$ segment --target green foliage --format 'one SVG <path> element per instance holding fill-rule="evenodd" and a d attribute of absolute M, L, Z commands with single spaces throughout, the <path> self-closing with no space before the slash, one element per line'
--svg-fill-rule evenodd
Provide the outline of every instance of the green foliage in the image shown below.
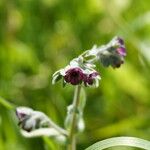
<path fill-rule="evenodd" d="M 0 3 L 0 96 L 4 98 L 0 98 L 0 150 L 30 150 L 34 149 L 39 150 L 43 149 L 48 150 L 55 149 L 60 150 L 66 147 L 60 146 L 52 140 L 39 138 L 27 139 L 21 136 L 18 129 L 15 112 L 10 110 L 13 106 L 11 104 L 27 106 L 37 110 L 42 111 L 52 118 L 58 124 L 63 127 L 63 123 L 66 115 L 66 108 L 72 102 L 73 89 L 70 85 L 63 88 L 59 85 L 51 85 L 52 74 L 57 70 L 65 66 L 73 58 L 80 54 L 85 50 L 89 49 L 95 44 L 99 45 L 107 43 L 113 36 L 118 35 L 124 38 L 127 49 L 127 56 L 124 63 L 119 70 L 116 69 L 99 67 L 100 73 L 102 80 L 98 89 L 85 89 L 87 97 L 84 116 L 86 129 L 85 133 L 80 134 L 80 139 L 78 142 L 78 149 L 84 149 L 95 142 L 106 138 L 125 135 L 138 137 L 150 140 L 149 117 L 150 113 L 149 109 L 150 105 L 150 60 L 149 43 L 150 27 L 149 16 L 150 2 L 147 0 L 121 0 L 65 0 L 17 0 L 9 1 L 1 0 Z"/>
<path fill-rule="evenodd" d="M 87 150 L 103 150 L 107 148 L 118 146 L 123 146 L 134 147 L 143 149 L 148 150 L 150 147 L 150 143 L 149 141 L 138 138 L 132 137 L 116 137 L 114 138 L 110 138 L 96 143 L 86 149 Z"/>

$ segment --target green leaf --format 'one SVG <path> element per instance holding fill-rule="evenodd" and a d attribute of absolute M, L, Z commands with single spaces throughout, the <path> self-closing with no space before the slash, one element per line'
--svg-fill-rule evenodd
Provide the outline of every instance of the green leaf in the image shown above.
<path fill-rule="evenodd" d="M 2 123 L 2 121 L 1 116 L 0 118 L 0 127 Z"/>
<path fill-rule="evenodd" d="M 67 83 L 66 84 L 65 80 L 62 80 L 62 84 L 63 88 L 65 87 Z"/>
<path fill-rule="evenodd" d="M 89 55 L 85 57 L 84 58 L 85 61 L 90 61 L 95 59 L 97 57 L 94 55 Z"/>
<path fill-rule="evenodd" d="M 43 137 L 43 139 L 47 147 L 51 150 L 54 150 L 58 147 L 53 143 L 55 142 L 50 141 L 52 140 L 47 137 Z"/>
<path fill-rule="evenodd" d="M 112 147 L 117 146 L 126 146 L 140 148 L 147 150 L 150 150 L 150 141 L 149 141 L 142 139 L 134 137 L 115 137 L 113 138 L 105 139 L 105 140 L 98 142 L 87 148 L 84 150 L 101 150 Z"/>
<path fill-rule="evenodd" d="M 15 106 L 6 100 L 4 98 L 0 97 L 0 104 L 4 106 L 5 108 L 10 109 L 10 110 L 15 108 Z"/>
<path fill-rule="evenodd" d="M 62 75 L 58 74 L 57 73 L 54 77 L 53 75 L 52 84 L 54 84 L 60 80 L 62 79 Z"/>

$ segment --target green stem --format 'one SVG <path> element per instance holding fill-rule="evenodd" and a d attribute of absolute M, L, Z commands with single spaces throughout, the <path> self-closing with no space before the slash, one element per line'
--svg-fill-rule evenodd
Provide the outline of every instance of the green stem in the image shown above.
<path fill-rule="evenodd" d="M 74 94 L 73 103 L 73 115 L 71 125 L 70 132 L 69 130 L 69 135 L 68 140 L 69 138 L 68 150 L 76 150 L 76 137 L 75 130 L 77 122 L 75 121 L 77 121 L 76 116 L 77 118 L 76 113 L 76 112 L 78 108 L 80 98 L 80 94 L 81 86 L 77 85 L 79 86 L 76 86 Z"/>

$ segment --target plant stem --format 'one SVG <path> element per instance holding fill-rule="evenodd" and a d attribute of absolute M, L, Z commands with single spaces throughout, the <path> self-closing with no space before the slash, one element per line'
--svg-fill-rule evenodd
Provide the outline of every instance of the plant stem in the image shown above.
<path fill-rule="evenodd" d="M 79 85 L 77 85 L 75 89 L 73 101 L 73 114 L 72 118 L 71 127 L 69 133 L 69 135 L 68 140 L 69 138 L 68 150 L 76 150 L 76 136 L 75 134 L 76 122 L 77 124 L 76 120 L 77 122 L 76 118 L 76 114 L 78 107 L 80 98 L 80 94 L 81 86 Z"/>
<path fill-rule="evenodd" d="M 52 127 L 58 131 L 60 133 L 65 136 L 68 136 L 68 132 L 62 128 L 60 127 L 56 124 L 50 119 L 49 118 L 50 127 Z"/>

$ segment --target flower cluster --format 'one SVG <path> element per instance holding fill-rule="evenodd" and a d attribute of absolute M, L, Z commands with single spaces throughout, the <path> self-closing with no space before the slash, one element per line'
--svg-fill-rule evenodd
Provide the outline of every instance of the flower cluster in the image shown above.
<path fill-rule="evenodd" d="M 98 72 L 93 72 L 89 74 L 84 73 L 84 72 L 81 68 L 77 67 L 73 68 L 70 68 L 70 69 L 66 71 L 64 78 L 64 80 L 68 83 L 72 84 L 73 85 L 77 85 L 83 83 L 84 83 L 85 86 L 89 85 L 93 85 L 95 79 L 99 76 Z"/>
<path fill-rule="evenodd" d="M 113 38 L 111 42 L 106 45 L 105 49 L 101 51 L 101 48 L 99 52 L 98 50 L 97 57 L 98 55 L 98 59 L 105 67 L 112 66 L 113 68 L 117 68 L 121 66 L 121 64 L 125 63 L 124 62 L 124 58 L 126 55 L 126 51 L 123 39 L 119 37 L 115 37 L 114 40 Z"/>
<path fill-rule="evenodd" d="M 82 84 L 85 86 L 93 86 L 97 87 L 100 79 L 99 73 L 94 69 L 95 65 L 89 63 L 85 63 L 83 57 L 80 56 L 79 58 L 76 58 L 71 61 L 69 65 L 62 69 L 61 69 L 54 73 L 53 78 L 52 84 L 53 82 L 53 84 L 59 80 L 62 79 L 64 84 L 69 83 L 73 85 L 77 85 Z"/>
<path fill-rule="evenodd" d="M 83 53 L 76 58 L 71 61 L 69 65 L 64 68 L 59 70 L 53 74 L 53 78 L 52 83 L 54 84 L 61 79 L 63 79 L 63 85 L 66 85 L 64 84 L 69 83 L 73 85 L 78 85 L 83 83 L 84 86 L 93 86 L 97 87 L 99 84 L 100 76 L 98 72 L 94 69 L 95 67 L 95 61 L 99 61 L 105 67 L 112 66 L 113 68 L 117 68 L 121 66 L 124 62 L 124 58 L 126 55 L 126 51 L 123 39 L 119 37 L 115 37 L 107 44 L 100 47 L 98 47 L 94 46 L 91 50 L 88 50 Z"/>

